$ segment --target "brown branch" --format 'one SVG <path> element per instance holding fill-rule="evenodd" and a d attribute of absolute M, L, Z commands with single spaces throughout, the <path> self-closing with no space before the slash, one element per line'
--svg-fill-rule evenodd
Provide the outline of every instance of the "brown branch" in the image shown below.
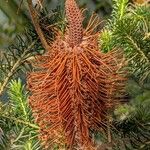
<path fill-rule="evenodd" d="M 47 50 L 49 49 L 49 46 L 47 42 L 41 29 L 39 23 L 39 21 L 38 21 L 36 13 L 33 7 L 32 0 L 27 0 L 27 1 L 29 8 L 30 13 L 33 24 L 37 33 L 44 48 Z"/>

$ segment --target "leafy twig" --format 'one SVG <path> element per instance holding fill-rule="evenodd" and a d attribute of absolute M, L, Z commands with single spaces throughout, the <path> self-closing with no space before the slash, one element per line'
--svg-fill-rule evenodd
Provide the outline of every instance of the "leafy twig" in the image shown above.
<path fill-rule="evenodd" d="M 2 94 L 10 79 L 14 74 L 14 73 L 19 66 L 25 61 L 24 58 L 26 56 L 26 52 L 33 47 L 36 41 L 33 41 L 28 47 L 25 51 L 24 49 L 24 52 L 21 56 L 16 62 L 13 66 L 12 68 L 5 79 L 4 80 L 4 81 L 0 88 L 0 95 L 2 95 Z"/>
<path fill-rule="evenodd" d="M 1 115 L 2 117 L 13 121 L 17 123 L 20 123 L 35 129 L 39 129 L 40 128 L 36 125 L 31 123 L 32 122 L 27 122 L 23 120 L 13 117 L 5 115 Z"/>

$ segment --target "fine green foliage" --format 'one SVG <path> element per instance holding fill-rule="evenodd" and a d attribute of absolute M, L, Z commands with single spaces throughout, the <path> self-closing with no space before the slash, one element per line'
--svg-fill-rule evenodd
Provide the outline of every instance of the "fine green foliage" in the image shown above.
<path fill-rule="evenodd" d="M 115 114 L 114 121 L 114 125 L 116 130 L 117 128 L 117 132 L 115 132 L 115 134 L 117 133 L 118 140 L 116 145 L 114 146 L 120 148 L 120 150 L 122 150 L 123 148 L 122 146 L 124 145 L 124 150 L 125 149 L 130 150 L 135 150 L 137 149 L 142 150 L 146 150 L 150 149 L 150 102 L 150 87 L 144 89 L 144 88 L 139 85 L 139 84 L 132 80 L 128 85 L 128 90 L 131 97 L 132 98 L 129 104 L 126 104 L 121 106 L 113 113 Z"/>
<path fill-rule="evenodd" d="M 27 103 L 27 99 L 28 95 L 27 91 L 25 91 L 25 89 L 24 85 L 21 84 L 21 80 L 19 78 L 18 81 L 14 80 L 12 80 L 9 86 L 8 92 L 9 100 L 10 98 L 9 102 L 11 103 L 13 109 L 16 114 L 14 114 L 19 116 L 17 117 L 21 116 L 22 120 L 24 117 L 24 119 L 29 120 L 29 115 L 27 114 L 31 112 L 28 111 L 30 110 Z"/>
<path fill-rule="evenodd" d="M 12 44 L 6 51 L 2 52 L 1 51 L 0 60 L 0 95 L 2 95 L 2 94 L 10 79 L 11 79 L 17 75 L 17 74 L 25 72 L 31 68 L 31 66 L 29 62 L 30 59 L 33 59 L 33 56 L 41 52 L 42 48 L 38 42 L 37 36 L 33 41 L 33 39 L 30 34 L 26 33 L 22 36 L 17 36 L 16 39 L 15 44 Z"/>
<path fill-rule="evenodd" d="M 5 104 L 1 103 L 0 110 L 0 125 L 1 129 L 0 144 L 0 149 L 8 150 L 12 149 L 13 150 L 39 150 L 41 147 L 39 143 L 41 143 L 37 140 L 37 136 L 38 126 L 34 123 L 31 111 L 27 101 L 28 95 L 28 93 L 24 85 L 23 86 L 20 79 L 17 80 L 12 80 L 9 85 L 8 92 L 9 101 Z"/>
<path fill-rule="evenodd" d="M 111 18 L 109 20 L 100 37 L 100 42 L 102 46 L 102 50 L 105 52 L 109 51 L 115 47 L 119 47 L 123 49 L 126 55 L 129 65 L 130 68 L 135 77 L 139 78 L 141 82 L 142 82 L 149 78 L 150 74 L 150 5 L 134 5 L 128 4 L 128 0 L 114 0 L 114 7 Z"/>

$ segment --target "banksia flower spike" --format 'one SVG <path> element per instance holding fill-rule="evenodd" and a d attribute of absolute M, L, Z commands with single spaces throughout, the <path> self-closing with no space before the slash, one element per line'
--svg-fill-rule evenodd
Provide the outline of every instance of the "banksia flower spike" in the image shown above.
<path fill-rule="evenodd" d="M 66 7 L 66 14 L 68 22 L 68 27 L 64 38 L 58 34 L 54 42 L 43 56 L 38 56 L 35 72 L 31 72 L 28 77 L 29 90 L 31 91 L 30 104 L 36 121 L 40 128 L 40 138 L 45 148 L 50 150 L 55 144 L 61 149 L 64 145 L 66 150 L 71 150 L 75 149 L 80 150 L 91 150 L 96 149 L 91 139 L 90 129 L 91 130 L 99 131 L 101 127 L 105 127 L 106 116 L 109 109 L 112 108 L 122 99 L 124 91 L 124 72 L 119 70 L 121 69 L 123 62 L 123 55 L 117 51 L 113 51 L 104 55 L 99 51 L 97 39 L 99 35 L 94 30 L 99 21 L 93 16 L 90 20 L 85 30 L 82 25 L 83 16 L 75 1 L 76 0 L 66 0 L 65 9 Z"/>

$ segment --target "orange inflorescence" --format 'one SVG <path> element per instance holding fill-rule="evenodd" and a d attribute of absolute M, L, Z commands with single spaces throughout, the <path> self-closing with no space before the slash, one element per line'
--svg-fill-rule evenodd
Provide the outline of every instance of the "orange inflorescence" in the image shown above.
<path fill-rule="evenodd" d="M 109 109 L 114 107 L 123 98 L 124 90 L 124 84 L 125 80 L 124 76 L 124 72 L 120 70 L 123 64 L 123 55 L 118 51 L 114 51 L 104 54 L 99 51 L 97 40 L 99 34 L 93 32 L 94 28 L 91 29 L 92 24 L 98 24 L 91 21 L 88 26 L 87 29 L 83 31 L 82 24 L 82 16 L 74 0 L 66 0 L 66 11 L 69 23 L 69 32 L 64 40 L 59 34 L 49 50 L 45 55 L 37 57 L 36 71 L 29 74 L 28 81 L 29 88 L 32 94 L 30 97 L 30 104 L 32 108 L 35 119 L 40 128 L 40 138 L 46 149 L 50 150 L 55 144 L 61 149 L 64 147 L 71 150 L 75 149 L 80 150 L 92 150 L 96 149 L 94 144 L 92 143 L 90 130 L 94 130 L 97 131 L 103 127 L 105 123 L 107 112 Z"/>

